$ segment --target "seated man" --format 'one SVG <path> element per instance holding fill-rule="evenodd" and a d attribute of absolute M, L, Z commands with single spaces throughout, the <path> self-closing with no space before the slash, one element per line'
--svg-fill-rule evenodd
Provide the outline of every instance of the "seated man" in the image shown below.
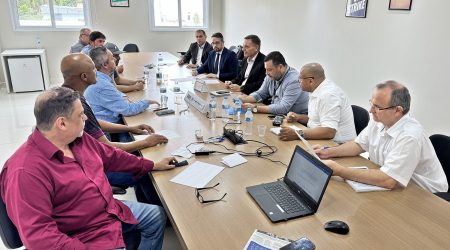
<path fill-rule="evenodd" d="M 123 65 L 118 65 L 121 58 L 120 59 L 120 54 L 121 54 L 124 52 L 120 50 L 116 44 L 110 42 L 106 42 L 104 46 L 113 53 L 113 55 L 116 60 L 116 73 L 120 74 L 123 73 L 124 69 Z"/>
<path fill-rule="evenodd" d="M 105 121 L 97 120 L 91 108 L 83 96 L 85 90 L 88 86 L 96 83 L 96 74 L 95 66 L 90 57 L 86 55 L 78 53 L 79 54 L 71 54 L 64 57 L 61 62 L 61 71 L 63 75 L 64 81 L 63 87 L 67 87 L 80 93 L 80 98 L 85 114 L 88 118 L 85 122 L 84 131 L 95 139 L 106 144 L 116 147 L 128 152 L 133 152 L 140 149 L 154 146 L 158 144 L 168 142 L 167 138 L 161 135 L 155 134 L 153 128 L 145 124 L 134 126 L 130 126 L 112 123 Z M 145 175 L 137 181 L 133 179 L 131 175 L 127 173 L 107 173 L 108 179 L 111 185 L 120 186 L 134 186 L 136 193 L 137 201 L 153 204 L 160 204 L 158 198 L 150 179 L 148 175 Z M 150 134 L 143 140 L 133 141 L 124 143 L 116 142 L 111 142 L 103 132 L 114 133 L 119 133 Z"/>
<path fill-rule="evenodd" d="M 115 123 L 122 123 L 121 116 L 132 116 L 140 113 L 146 110 L 150 104 L 158 104 L 158 102 L 144 99 L 135 102 L 131 102 L 126 99 L 120 91 L 118 91 L 112 83 L 111 75 L 115 69 L 115 60 L 111 52 L 104 47 L 98 47 L 90 51 L 90 56 L 94 63 L 97 70 L 96 74 L 97 78 L 97 83 L 88 87 L 85 92 L 84 95 L 86 99 L 89 103 L 96 117 L 99 119 Z"/>
<path fill-rule="evenodd" d="M 324 163 L 333 169 L 333 174 L 343 178 L 392 189 L 399 187 L 406 187 L 411 179 L 418 185 L 429 192 L 447 192 L 448 184 L 445 174 L 428 137 L 419 123 L 409 115 L 411 97 L 406 87 L 394 81 L 387 81 L 376 86 L 370 102 L 373 121 L 360 133 L 356 139 L 336 147 L 325 148 L 314 146 L 319 157 L 323 159 L 335 157 L 355 156 L 368 151 L 370 160 L 382 167 L 378 169 L 371 169 L 367 170 L 347 168 L 331 160 L 323 160 Z"/>
<path fill-rule="evenodd" d="M 186 66 L 189 68 L 196 68 L 200 66 L 205 63 L 208 57 L 208 53 L 212 50 L 212 46 L 206 41 L 207 36 L 204 30 L 197 30 L 195 33 L 196 38 L 196 42 L 190 44 L 189 48 L 187 51 L 178 62 L 179 65 L 182 65 L 186 63 L 190 63 Z"/>
<path fill-rule="evenodd" d="M 295 69 L 288 66 L 282 54 L 277 51 L 275 51 L 268 54 L 264 60 L 264 64 L 266 71 L 266 76 L 262 85 L 259 90 L 248 95 L 241 95 L 240 97 L 243 103 L 242 107 L 246 109 L 251 108 L 254 113 L 286 114 L 290 111 L 300 114 L 305 114 L 307 113 L 309 94 L 301 89 L 298 83 L 298 73 Z M 259 104 L 264 100 L 270 98 L 270 105 Z"/>
<path fill-rule="evenodd" d="M 300 72 L 299 80 L 301 88 L 305 91 L 310 93 L 308 108 L 308 114 L 297 114 L 290 112 L 287 117 L 287 122 L 298 122 L 308 127 L 307 129 L 299 130 L 299 134 L 306 139 L 332 139 L 338 143 L 343 143 L 355 139 L 356 135 L 352 109 L 347 95 L 333 82 L 325 77 L 324 71 L 321 65 L 317 63 L 311 63 L 303 66 Z M 294 130 L 288 127 L 282 127 L 280 134 L 280 140 L 294 140 L 299 139 Z"/>
<path fill-rule="evenodd" d="M 78 93 L 67 88 L 58 87 L 44 92 L 37 98 L 34 109 L 36 120 L 36 128 L 23 145 L 7 161 L 0 176 L 1 195 L 5 203 L 9 218 L 16 226 L 24 246 L 29 249 L 116 249 L 125 247 L 122 233 L 138 229 L 141 233 L 140 249 L 161 249 L 165 227 L 166 217 L 162 207 L 130 201 L 121 201 L 114 199 L 104 171 L 124 171 L 132 173 L 137 178 L 153 170 L 166 170 L 175 167 L 169 163 L 175 158 L 165 158 L 155 163 L 149 160 L 135 156 L 97 141 L 82 130 L 86 119 Z"/>
<path fill-rule="evenodd" d="M 238 62 L 235 52 L 231 51 L 224 47 L 224 41 L 222 33 L 216 33 L 212 35 L 212 42 L 213 50 L 209 52 L 208 57 L 206 62 L 196 70 L 194 69 L 191 73 L 194 75 L 206 73 L 208 78 L 217 78 L 221 81 L 225 81 L 234 79 L 237 75 L 238 66 Z"/>
<path fill-rule="evenodd" d="M 91 32 L 92 31 L 88 28 L 82 28 L 79 33 L 79 38 L 78 42 L 71 46 L 70 53 L 80 53 L 85 46 L 89 44 L 89 36 Z"/>
<path fill-rule="evenodd" d="M 121 73 L 124 71 L 123 65 L 118 66 L 120 60 L 120 56 L 123 52 L 115 44 L 108 42 L 105 45 L 106 48 L 112 52 L 113 56 L 115 59 L 116 69 L 113 74 L 114 80 L 113 82 L 117 89 L 123 93 L 126 93 L 134 91 L 139 91 L 144 89 L 145 82 L 141 79 L 135 80 L 128 79 L 118 74 Z"/>
<path fill-rule="evenodd" d="M 258 90 L 261 86 L 263 82 L 266 75 L 265 71 L 264 64 L 265 55 L 260 52 L 261 41 L 258 36 L 254 35 L 249 35 L 244 38 L 243 48 L 244 58 L 240 71 L 239 75 L 234 79 L 230 81 L 226 81 L 225 84 L 234 92 L 241 92 L 248 95 Z"/>
<path fill-rule="evenodd" d="M 81 53 L 88 55 L 91 49 L 99 47 L 104 46 L 106 40 L 106 36 L 102 33 L 99 31 L 92 31 L 89 36 L 89 42 L 81 51 Z"/>

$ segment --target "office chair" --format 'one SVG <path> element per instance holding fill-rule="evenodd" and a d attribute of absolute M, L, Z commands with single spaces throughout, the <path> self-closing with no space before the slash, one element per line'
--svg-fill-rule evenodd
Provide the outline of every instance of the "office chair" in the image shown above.
<path fill-rule="evenodd" d="M 23 246 L 23 244 L 21 240 L 18 232 L 17 229 L 8 216 L 6 211 L 6 207 L 2 197 L 0 195 L 0 234 L 3 244 L 9 249 L 14 249 Z"/>
<path fill-rule="evenodd" d="M 449 181 L 450 177 L 450 137 L 445 135 L 437 134 L 430 136 L 430 139 L 433 146 L 435 150 L 437 156 L 442 166 L 448 181 Z M 440 192 L 434 194 L 448 201 L 450 201 L 450 195 L 449 190 L 446 191 L 448 192 Z"/>
<path fill-rule="evenodd" d="M 365 109 L 356 105 L 351 105 L 353 113 L 354 119 L 355 128 L 357 135 L 367 126 L 370 119 L 370 117 L 368 111 Z"/>
<path fill-rule="evenodd" d="M 132 52 L 139 52 L 139 49 L 137 45 L 135 44 L 126 44 L 123 49 L 123 51 L 127 53 Z"/>

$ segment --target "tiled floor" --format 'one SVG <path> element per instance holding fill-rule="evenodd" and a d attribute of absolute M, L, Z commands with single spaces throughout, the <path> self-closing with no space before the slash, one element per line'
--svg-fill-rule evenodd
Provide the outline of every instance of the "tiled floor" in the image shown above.
<path fill-rule="evenodd" d="M 30 134 L 35 122 L 33 111 L 35 98 L 42 92 L 21 93 L 13 94 L 8 94 L 4 84 L 0 84 L 0 165 L 0 169 L 2 169 L 5 162 L 26 139 Z M 163 249 L 182 249 L 172 227 L 166 227 Z M 115 197 L 119 199 L 135 200 L 134 190 L 129 188 L 126 195 Z M 0 244 L 0 249 L 6 249 L 2 242 Z"/>

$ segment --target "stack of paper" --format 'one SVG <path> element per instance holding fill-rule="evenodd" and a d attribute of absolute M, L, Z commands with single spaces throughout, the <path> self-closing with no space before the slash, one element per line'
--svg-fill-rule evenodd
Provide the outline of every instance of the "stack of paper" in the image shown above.
<path fill-rule="evenodd" d="M 239 154 L 238 153 L 234 153 L 234 154 L 229 155 L 222 158 L 222 163 L 228 166 L 229 167 L 234 167 L 247 162 L 247 160 Z"/>
<path fill-rule="evenodd" d="M 202 162 L 197 161 L 180 173 L 174 177 L 169 181 L 196 188 L 202 188 L 218 174 L 225 168 L 222 167 Z"/>
<path fill-rule="evenodd" d="M 156 131 L 155 133 L 166 137 L 169 140 L 175 139 L 180 137 L 180 135 L 173 131 L 169 130 L 159 130 L 161 131 Z M 141 135 L 133 135 L 136 141 L 137 140 L 141 140 L 145 139 L 148 135 L 149 134 L 145 134 Z"/>
<path fill-rule="evenodd" d="M 350 180 L 346 180 L 347 183 L 357 192 L 363 192 L 382 191 L 389 191 L 390 189 L 385 188 L 377 186 L 366 184 Z"/>
<path fill-rule="evenodd" d="M 382 191 L 389 191 L 390 189 L 385 188 L 368 184 L 362 183 L 355 181 L 350 180 L 346 180 L 347 183 L 357 192 L 363 192 Z M 356 167 L 351 167 L 349 168 L 366 170 L 369 168 L 365 166 L 358 166 Z"/>

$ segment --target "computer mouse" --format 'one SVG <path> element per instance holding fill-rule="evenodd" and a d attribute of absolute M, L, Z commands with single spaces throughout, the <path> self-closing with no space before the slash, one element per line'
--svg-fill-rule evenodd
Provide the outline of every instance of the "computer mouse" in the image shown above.
<path fill-rule="evenodd" d="M 332 221 L 326 222 L 324 225 L 324 229 L 331 232 L 344 235 L 349 233 L 349 227 L 345 222 L 338 220 L 334 220 Z"/>

